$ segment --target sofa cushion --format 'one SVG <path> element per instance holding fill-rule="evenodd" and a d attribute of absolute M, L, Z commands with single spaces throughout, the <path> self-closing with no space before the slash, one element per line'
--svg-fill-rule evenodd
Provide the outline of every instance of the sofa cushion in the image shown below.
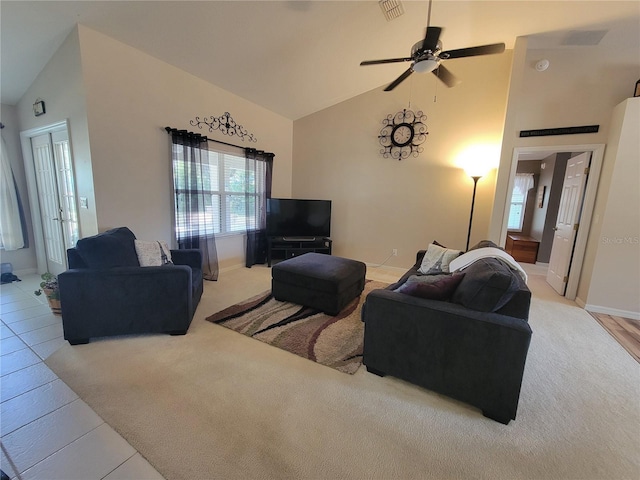
<path fill-rule="evenodd" d="M 449 273 L 449 262 L 461 254 L 461 251 L 443 247 L 439 244 L 433 243 L 429 245 L 429 246 L 422 260 L 421 265 L 418 271 L 423 274 L 445 273 Z"/>
<path fill-rule="evenodd" d="M 172 262 L 171 252 L 166 242 L 160 241 L 144 241 L 135 239 L 134 243 L 139 263 L 141 267 L 154 266 L 159 266 L 173 263 Z"/>
<path fill-rule="evenodd" d="M 446 300 L 450 298 L 464 277 L 466 273 L 458 273 L 451 275 L 441 275 L 431 276 L 432 278 L 425 282 L 408 280 L 395 291 L 416 297 L 436 300 Z"/>
<path fill-rule="evenodd" d="M 474 310 L 486 312 L 495 312 L 504 306 L 513 296 L 519 287 L 518 274 L 512 271 L 510 267 L 497 258 L 480 258 L 464 270 L 466 274 L 451 297 L 452 302 L 457 303 Z"/>
<path fill-rule="evenodd" d="M 135 235 L 126 227 L 119 227 L 94 236 L 85 238 L 78 240 L 76 247 L 77 251 L 84 261 L 88 268 L 108 268 L 132 266 L 139 266 L 139 262 L 134 243 L 135 239 Z"/>

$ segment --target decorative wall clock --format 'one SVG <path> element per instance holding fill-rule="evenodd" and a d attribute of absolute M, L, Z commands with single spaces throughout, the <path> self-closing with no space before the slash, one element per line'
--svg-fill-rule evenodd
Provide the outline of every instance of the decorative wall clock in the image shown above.
<path fill-rule="evenodd" d="M 392 158 L 400 160 L 408 158 L 410 155 L 416 157 L 425 150 L 421 145 L 425 142 L 428 134 L 427 127 L 425 123 L 427 117 L 420 111 L 414 113 L 412 110 L 404 109 L 396 114 L 389 114 L 382 122 L 384 126 L 381 130 L 378 137 L 380 144 L 384 147 L 380 152 L 384 158 Z"/>

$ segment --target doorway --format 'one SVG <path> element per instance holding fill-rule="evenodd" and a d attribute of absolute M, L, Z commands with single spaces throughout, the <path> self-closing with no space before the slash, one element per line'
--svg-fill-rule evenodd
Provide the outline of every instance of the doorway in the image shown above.
<path fill-rule="evenodd" d="M 67 121 L 52 125 L 21 132 L 21 140 L 29 193 L 29 198 L 32 214 L 38 271 L 51 273 L 57 276 L 68 268 L 66 250 L 74 246 L 79 237 L 79 229 L 74 171 Z"/>
<path fill-rule="evenodd" d="M 588 144 L 584 145 L 563 145 L 539 147 L 518 147 L 514 149 L 507 193 L 513 190 L 518 163 L 522 159 L 542 159 L 552 155 L 564 152 L 586 152 L 591 155 L 591 164 L 584 194 L 584 198 L 580 215 L 579 227 L 576 233 L 572 248 L 572 256 L 567 276 L 566 287 L 564 296 L 571 300 L 575 300 L 588 238 L 591 221 L 604 152 L 604 144 Z M 505 241 L 507 236 L 507 228 L 511 197 L 510 192 L 506 197 L 501 235 L 502 245 Z"/>

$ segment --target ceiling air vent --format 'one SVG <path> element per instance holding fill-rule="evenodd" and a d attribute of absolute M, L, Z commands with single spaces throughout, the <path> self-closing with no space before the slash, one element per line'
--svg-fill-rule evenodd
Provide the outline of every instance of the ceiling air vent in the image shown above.
<path fill-rule="evenodd" d="M 384 14 L 387 21 L 392 20 L 404 14 L 404 10 L 402 5 L 399 0 L 379 0 L 380 7 Z"/>

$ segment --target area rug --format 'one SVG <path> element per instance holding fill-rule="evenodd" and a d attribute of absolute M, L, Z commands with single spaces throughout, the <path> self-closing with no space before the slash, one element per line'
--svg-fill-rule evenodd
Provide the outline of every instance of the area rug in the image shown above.
<path fill-rule="evenodd" d="M 206 320 L 220 325 L 255 339 L 348 374 L 355 374 L 362 362 L 364 326 L 360 317 L 362 304 L 368 293 L 374 289 L 385 288 L 387 284 L 374 281 L 366 281 L 364 291 L 336 316 L 326 314 L 319 310 L 292 303 L 275 300 L 269 290 L 210 316 Z"/>

